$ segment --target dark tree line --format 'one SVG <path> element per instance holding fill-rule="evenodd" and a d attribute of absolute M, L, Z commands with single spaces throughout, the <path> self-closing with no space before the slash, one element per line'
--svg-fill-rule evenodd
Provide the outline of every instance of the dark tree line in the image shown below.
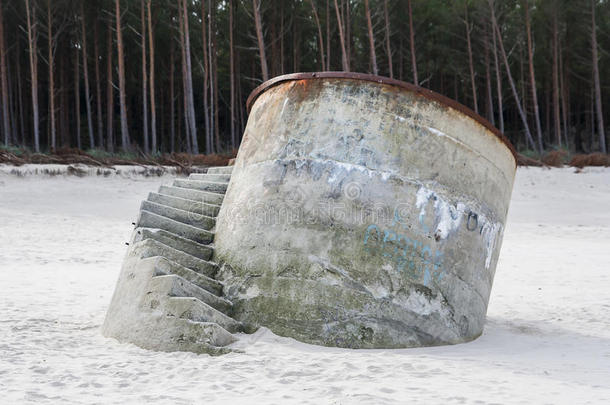
<path fill-rule="evenodd" d="M 520 148 L 539 152 L 560 147 L 579 152 L 607 151 L 606 124 L 609 120 L 610 96 L 610 2 L 599 0 L 142 0 L 0 0 L 0 127 L 2 143 L 28 147 L 36 151 L 70 147 L 116 150 L 141 150 L 147 153 L 182 151 L 197 153 L 222 152 L 237 148 L 247 119 L 245 100 L 252 89 L 268 78 L 297 71 L 343 70 L 375 73 L 411 82 L 449 96 L 469 106 L 503 131 Z"/>

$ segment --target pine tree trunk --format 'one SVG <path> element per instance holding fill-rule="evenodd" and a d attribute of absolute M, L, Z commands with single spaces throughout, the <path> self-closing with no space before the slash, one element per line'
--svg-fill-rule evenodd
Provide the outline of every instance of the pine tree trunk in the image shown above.
<path fill-rule="evenodd" d="M 212 73 L 212 80 L 214 113 L 213 117 L 214 125 L 214 133 L 217 151 L 221 149 L 221 144 L 219 134 L 219 113 L 220 109 L 219 100 L 218 71 L 218 58 L 216 32 L 217 30 L 215 25 L 216 23 L 215 15 L 217 7 L 216 8 L 215 0 L 210 0 L 211 7 L 209 27 L 211 28 L 210 35 L 212 50 L 210 54 L 211 60 L 213 64 L 211 71 Z"/>
<path fill-rule="evenodd" d="M 175 123 L 175 70 L 174 63 L 175 59 L 174 52 L 174 43 L 172 40 L 170 47 L 170 76 L 169 74 L 170 82 L 170 141 L 170 152 L 173 153 L 175 152 L 175 136 L 176 132 Z"/>
<path fill-rule="evenodd" d="M 189 94 L 192 94 L 192 88 L 190 86 L 188 62 L 190 54 L 190 44 L 187 48 L 187 19 L 188 17 L 186 1 L 184 0 L 179 0 L 178 6 L 179 8 L 180 37 L 181 41 L 182 65 L 183 88 L 184 120 L 187 145 L 187 153 L 194 153 L 193 144 L 192 145 L 193 138 L 196 143 L 196 131 L 194 134 L 192 123 L 194 122 L 191 107 L 190 98 Z"/>
<path fill-rule="evenodd" d="M 49 94 L 49 110 L 50 132 L 51 137 L 50 146 L 53 151 L 57 146 L 56 135 L 56 123 L 55 106 L 54 59 L 55 52 L 54 51 L 54 43 L 53 39 L 52 22 L 51 0 L 47 0 L 47 34 L 48 46 L 49 86 L 48 92 Z"/>
<path fill-rule="evenodd" d="M 492 24 L 493 51 L 494 61 L 494 65 L 496 76 L 496 80 L 498 103 L 498 113 L 499 129 L 503 134 L 505 129 L 504 126 L 503 97 L 501 74 L 499 59 L 497 53 L 497 37 L 494 24 Z"/>
<path fill-rule="evenodd" d="M 271 40 L 270 41 L 271 50 L 270 67 L 270 77 L 274 77 L 277 76 L 280 69 L 278 65 L 280 61 L 279 39 L 277 21 L 277 8 L 274 3 L 274 5 L 272 8 L 271 22 L 269 26 Z"/>
<path fill-rule="evenodd" d="M 552 100 L 551 93 L 553 93 L 549 91 L 545 91 L 545 113 L 546 123 L 545 128 L 546 130 L 547 140 L 546 140 L 548 144 L 552 143 L 551 126 L 551 108 Z"/>
<path fill-rule="evenodd" d="M 534 115 L 536 127 L 538 146 L 539 151 L 543 149 L 541 124 L 540 119 L 539 106 L 537 94 L 536 84 L 533 60 L 533 46 L 531 32 L 531 23 L 529 13 L 529 0 L 525 0 L 525 9 L 526 29 L 528 49 L 528 60 L 532 100 L 534 107 Z"/>
<path fill-rule="evenodd" d="M 236 65 L 235 70 L 236 68 L 237 87 L 236 85 L 237 92 L 236 96 L 238 101 L 237 102 L 239 117 L 239 124 L 238 128 L 239 130 L 237 136 L 238 146 L 241 142 L 243 133 L 244 132 L 245 122 L 244 115 L 245 117 L 244 108 L 244 104 L 242 96 L 242 89 L 240 77 L 241 77 L 241 61 L 240 54 L 236 53 Z"/>
<path fill-rule="evenodd" d="M 236 100 L 235 96 L 236 92 L 235 85 L 235 78 L 234 37 L 233 33 L 234 21 L 234 4 L 233 0 L 229 0 L 228 6 L 229 8 L 229 41 L 230 71 L 229 75 L 230 79 L 230 130 L 231 148 L 235 149 L 237 144 L 236 139 L 236 113 L 235 109 L 236 105 Z"/>
<path fill-rule="evenodd" d="M 485 27 L 484 42 L 484 54 L 486 74 L 486 117 L 495 127 L 495 122 L 492 90 L 491 77 L 490 61 L 489 50 L 490 46 L 489 42 L 488 27 L 486 23 Z"/>
<path fill-rule="evenodd" d="M 322 67 L 322 71 L 326 71 L 326 66 L 324 56 L 324 44 L 321 27 L 318 14 L 315 6 L 313 0 L 310 0 L 310 2 L 312 9 L 316 26 L 317 27 L 319 44 L 320 59 Z M 368 11 L 368 0 L 365 0 L 365 4 Z M 370 19 L 370 12 L 369 17 Z"/>
<path fill-rule="evenodd" d="M 559 70 L 558 51 L 559 45 L 557 15 L 557 4 L 555 1 L 552 14 L 552 34 L 553 36 L 552 41 L 553 63 L 552 71 L 553 91 L 553 115 L 555 139 L 556 144 L 560 147 L 562 146 L 561 131 L 560 105 L 559 92 Z"/>
<path fill-rule="evenodd" d="M 150 86 L 149 85 L 150 98 L 151 131 L 151 143 L 152 153 L 158 153 L 156 120 L 156 108 L 155 85 L 155 53 L 153 29 L 152 23 L 151 2 L 153 0 L 147 0 L 147 13 L 148 25 L 149 47 L 149 74 Z"/>
<path fill-rule="evenodd" d="M 190 140 L 189 119 L 188 115 L 187 86 L 186 78 L 187 74 L 186 67 L 186 59 L 184 33 L 184 27 L 182 7 L 182 0 L 178 0 L 178 12 L 179 32 L 180 38 L 182 85 L 182 105 L 181 103 L 185 137 L 187 148 L 186 147 L 187 153 L 191 153 Z"/>
<path fill-rule="evenodd" d="M 369 0 L 364 0 L 365 10 L 365 15 L 367 22 L 368 33 L 370 53 L 370 61 L 372 69 L 374 75 L 378 75 L 378 70 L 376 58 L 374 37 L 370 11 L 369 4 Z"/>
<path fill-rule="evenodd" d="M 159 153 L 167 152 L 168 149 L 167 144 L 164 140 L 163 134 L 168 134 L 169 132 L 166 125 L 167 119 L 165 112 L 168 105 L 167 100 L 167 92 L 165 92 L 163 87 L 159 93 L 155 95 L 155 102 L 159 101 L 158 104 L 159 105 L 158 110 L 155 110 L 155 117 L 159 116 L 159 125 L 156 124 L 156 128 L 159 128 L 159 132 L 161 134 L 160 139 L 157 140 L 157 147 L 156 151 Z M 164 138 L 167 140 L 167 137 Z"/>
<path fill-rule="evenodd" d="M 522 108 L 521 102 L 511 73 L 507 55 L 504 48 L 500 30 L 495 17 L 495 13 L 493 4 L 493 0 L 489 0 L 489 3 L 491 10 L 492 23 L 496 31 L 498 43 L 509 81 L 518 110 L 521 119 L 526 133 L 526 138 L 534 150 L 537 149 L 531 134 L 525 113 Z M 542 155 L 542 150 L 539 149 L 537 154 Z"/>
<path fill-rule="evenodd" d="M 596 111 L 600 151 L 603 153 L 607 153 L 604 124 L 602 102 L 601 88 L 598 63 L 598 50 L 596 30 L 596 15 L 595 11 L 596 4 L 596 0 L 591 0 L 591 12 L 592 16 L 591 25 L 592 64 L 592 69 L 595 97 L 595 111 Z"/>
<path fill-rule="evenodd" d="M 466 35 L 467 41 L 467 46 L 469 65 L 469 69 L 473 102 L 474 111 L 478 114 L 479 113 L 476 86 L 474 68 L 472 52 L 471 33 L 471 28 L 468 17 L 468 8 L 466 5 L 465 14 Z"/>
<path fill-rule="evenodd" d="M 283 35 L 280 35 L 280 60 L 281 74 L 285 74 L 285 40 L 284 42 L 285 35 L 281 34 Z M 280 8 L 280 33 L 284 33 L 285 22 L 284 13 L 284 6 L 285 4 L 282 0 Z"/>
<path fill-rule="evenodd" d="M 60 74 L 60 80 L 58 89 L 58 94 L 60 95 L 58 108 L 59 116 L 59 140 L 58 144 L 62 147 L 67 147 L 71 146 L 69 133 L 70 131 L 69 119 L 68 94 L 68 90 L 67 67 L 68 63 L 66 59 L 66 54 L 69 60 L 69 53 L 65 51 L 69 48 L 62 46 L 60 46 L 61 51 L 59 59 L 59 66 L 58 70 Z"/>
<path fill-rule="evenodd" d="M 296 18 L 293 22 L 293 72 L 300 72 L 300 45 L 299 26 L 298 21 Z"/>
<path fill-rule="evenodd" d="M 337 0 L 334 0 L 337 20 L 339 30 L 340 40 L 342 55 L 342 65 L 343 71 L 350 72 L 349 61 L 346 49 L 346 44 L 344 35 L 343 24 L 341 17 Z"/>
<path fill-rule="evenodd" d="M 209 87 L 209 71 L 208 52 L 209 44 L 207 38 L 207 29 L 206 19 L 208 14 L 205 7 L 205 1 L 202 0 L 201 4 L 202 22 L 202 34 L 203 56 L 203 106 L 204 114 L 205 136 L 206 145 L 205 150 L 207 154 L 213 153 L 213 142 L 211 132 L 208 97 Z"/>
<path fill-rule="evenodd" d="M 404 57 L 403 53 L 404 49 L 403 44 L 403 37 L 401 34 L 399 37 L 399 75 L 398 79 L 403 82 L 404 62 Z M 441 91 L 442 95 L 443 91 Z M 441 82 L 442 84 L 442 79 Z"/>
<path fill-rule="evenodd" d="M 191 136 L 192 153 L 199 154 L 196 125 L 192 78 L 192 69 L 190 49 L 189 18 L 188 20 L 187 2 L 186 0 L 182 0 L 182 4 L 184 37 L 184 48 L 186 64 L 186 74 L 187 96 L 189 124 L 189 129 Z"/>
<path fill-rule="evenodd" d="M 525 60 L 523 53 L 523 46 L 518 46 L 519 52 L 518 60 L 519 66 L 519 74 L 520 72 L 519 82 L 521 86 L 521 90 L 520 95 L 521 93 L 522 106 L 523 110 L 527 113 L 528 109 L 527 102 L 527 92 L 526 87 L 525 70 L 526 70 L 524 66 Z"/>
<path fill-rule="evenodd" d="M 19 58 L 12 57 L 14 58 L 9 58 L 9 63 L 7 63 L 8 92 L 9 94 L 9 116 L 10 142 L 16 145 L 23 145 L 19 140 L 18 109 L 17 100 L 16 77 L 12 73 L 12 68 L 10 61 L 14 61 Z M 1 143 L 1 137 L 0 140 Z"/>
<path fill-rule="evenodd" d="M 415 48 L 415 36 L 413 22 L 412 11 L 412 7 L 411 0 L 408 0 L 408 7 L 409 25 L 410 45 L 410 49 L 412 66 L 413 78 L 413 82 L 415 85 L 419 85 L 417 68 Z"/>
<path fill-rule="evenodd" d="M 183 91 L 183 101 L 182 106 L 184 121 L 184 127 L 186 147 L 186 152 L 190 154 L 192 153 L 191 140 L 191 133 L 190 128 L 188 107 L 187 92 L 184 90 L 187 88 L 186 79 L 186 68 L 184 64 L 182 69 Z M 183 142 L 180 143 L 183 144 Z"/>
<path fill-rule="evenodd" d="M 183 108 L 184 102 L 177 102 L 176 128 L 176 151 L 184 151 L 184 143 L 181 135 L 182 131 L 183 120 L 181 118 L 184 114 Z M 176 95 L 177 100 L 180 95 L 179 91 Z M 184 122 L 186 122 L 186 118 L 185 116 Z"/>
<path fill-rule="evenodd" d="M 210 140 L 212 147 L 212 152 L 218 151 L 219 145 L 216 144 L 214 135 L 215 131 L 215 123 L 214 119 L 216 106 L 214 103 L 214 96 L 215 92 L 214 85 L 214 72 L 213 59 L 212 55 L 214 51 L 212 36 L 213 29 L 212 28 L 212 10 L 213 6 L 212 4 L 213 0 L 208 0 L 208 14 L 209 18 L 207 26 L 207 39 L 208 67 L 207 65 L 209 80 L 209 103 L 210 111 L 209 109 L 210 133 Z"/>
<path fill-rule="evenodd" d="M 253 0 L 253 8 L 255 24 L 258 45 L 262 76 L 263 81 L 267 81 L 269 78 L 265 49 L 262 26 L 260 10 L 260 5 L 259 0 Z"/>
<path fill-rule="evenodd" d="M 148 131 L 148 82 L 147 55 L 146 50 L 147 46 L 146 35 L 147 30 L 146 26 L 145 5 L 144 0 L 140 0 L 141 36 L 141 62 L 142 84 L 142 124 L 144 152 L 148 154 L 150 150 Z"/>
<path fill-rule="evenodd" d="M 7 69 L 6 60 L 6 51 L 4 33 L 3 8 L 2 0 L 0 0 L 0 85 L 2 93 L 1 95 L 2 103 L 2 115 L 4 138 L 4 144 L 6 145 L 10 144 L 11 130 L 9 112 L 8 87 Z"/>
<path fill-rule="evenodd" d="M 595 84 L 591 82 L 591 108 L 589 108 L 589 111 L 591 111 L 590 124 L 589 126 L 591 130 L 591 139 L 589 143 L 589 153 L 592 153 L 595 146 Z"/>
<path fill-rule="evenodd" d="M 36 6 L 32 10 L 30 7 L 30 0 L 25 0 L 25 4 L 28 23 L 28 44 L 30 63 L 30 83 L 32 91 L 32 119 L 34 122 L 34 149 L 38 154 L 40 151 L 40 124 L 38 100 L 38 50 L 36 46 L 36 40 L 38 36 L 36 28 Z"/>
<path fill-rule="evenodd" d="M 112 60 L 113 50 L 112 29 L 108 25 L 107 30 L 107 101 L 107 147 L 110 152 L 114 152 L 114 130 L 113 126 L 114 116 L 114 97 L 113 74 L 113 67 Z"/>
<path fill-rule="evenodd" d="M 188 98 L 187 94 L 188 92 L 187 76 L 186 57 L 184 18 L 184 14 L 182 11 L 182 0 L 179 0 L 178 5 L 178 17 L 181 49 L 182 83 L 182 109 L 184 121 L 184 129 L 187 153 L 192 153 L 191 142 L 190 119 L 189 115 Z"/>
<path fill-rule="evenodd" d="M 21 59 L 19 55 L 15 60 L 17 80 L 18 109 L 19 123 L 20 145 L 26 145 L 25 129 L 24 120 L 24 108 L 23 97 L 22 82 L 21 63 Z M 21 49 L 19 45 L 19 49 Z"/>
<path fill-rule="evenodd" d="M 384 0 L 384 7 L 385 25 L 385 29 L 386 49 L 388 61 L 388 69 L 390 78 L 394 78 L 393 71 L 392 52 L 390 44 L 390 25 L 388 5 L 388 1 Z"/>
<path fill-rule="evenodd" d="M 81 32 L 82 36 L 83 70 L 85 93 L 86 108 L 89 140 L 89 148 L 95 148 L 95 139 L 93 125 L 91 106 L 90 88 L 89 84 L 88 63 L 87 45 L 86 36 L 86 27 L 84 7 L 84 3 L 81 3 Z M 98 64 L 98 60 L 96 58 L 96 65 Z"/>
<path fill-rule="evenodd" d="M 123 43 L 121 23 L 120 0 L 115 0 L 115 14 L 116 24 L 117 46 L 118 69 L 119 83 L 120 120 L 121 122 L 121 146 L 124 151 L 128 150 L 130 141 L 129 140 L 127 117 L 126 92 L 125 84 L 126 86 Z"/>
<path fill-rule="evenodd" d="M 19 144 L 17 131 L 18 131 L 17 119 L 16 115 L 17 113 L 16 108 L 14 84 L 14 78 L 11 72 L 11 67 L 9 63 L 7 63 L 6 66 L 7 86 L 8 98 L 9 139 L 9 142 L 17 145 Z M 7 49 L 6 44 L 3 48 Z M 10 78 L 12 80 L 7 80 Z"/>
<path fill-rule="evenodd" d="M 562 119 L 563 129 L 565 144 L 566 148 L 570 148 L 569 132 L 570 132 L 569 128 L 568 119 L 569 114 L 567 106 L 567 93 L 565 84 L 564 71 L 564 67 L 563 52 L 560 46 L 559 53 L 559 82 L 561 99 Z"/>
<path fill-rule="evenodd" d="M 351 47 L 352 42 L 351 31 L 351 19 L 350 0 L 343 0 L 345 11 L 343 15 L 344 29 L 346 45 L 346 49 L 348 65 L 351 67 L 352 56 Z"/>
<path fill-rule="evenodd" d="M 103 123 L 102 106 L 101 78 L 100 69 L 99 41 L 99 21 L 96 19 L 94 31 L 94 54 L 95 64 L 94 62 L 95 69 L 96 91 L 97 124 L 98 128 L 98 141 L 97 146 L 103 149 L 104 147 Z"/>
<path fill-rule="evenodd" d="M 80 106 L 80 78 L 79 71 L 80 73 L 79 64 L 79 52 L 77 49 L 75 52 L 75 64 L 74 68 L 75 76 L 74 90 L 75 104 L 76 131 L 77 148 L 82 150 L 81 135 L 81 126 L 80 113 L 81 115 Z"/>
<path fill-rule="evenodd" d="M 330 36 L 331 38 L 330 29 L 330 0 L 326 0 L 326 66 L 327 70 L 331 71 L 331 45 L 330 47 L 331 42 L 329 41 L 331 41 Z"/>

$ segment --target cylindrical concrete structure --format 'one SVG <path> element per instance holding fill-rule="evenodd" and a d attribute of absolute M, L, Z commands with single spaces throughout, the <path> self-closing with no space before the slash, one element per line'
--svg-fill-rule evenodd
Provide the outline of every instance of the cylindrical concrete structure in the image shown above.
<path fill-rule="evenodd" d="M 216 226 L 215 258 L 223 267 L 226 296 L 234 303 L 234 317 L 253 326 L 265 326 L 280 335 L 315 344 L 357 348 L 396 348 L 458 343 L 476 338 L 482 332 L 517 164 L 512 147 L 492 125 L 462 105 L 432 92 L 406 83 L 369 75 L 327 72 L 281 76 L 258 87 L 249 99 L 250 115 L 232 177 Z"/>

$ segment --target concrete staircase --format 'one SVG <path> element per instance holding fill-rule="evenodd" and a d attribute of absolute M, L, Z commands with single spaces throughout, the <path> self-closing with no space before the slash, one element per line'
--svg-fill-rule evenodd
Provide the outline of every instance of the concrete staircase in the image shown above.
<path fill-rule="evenodd" d="M 193 174 L 187 179 L 176 179 L 171 186 L 161 186 L 157 193 L 150 193 L 147 200 L 143 201 L 132 239 L 103 328 L 104 335 L 149 349 L 167 351 L 192 351 L 200 353 L 221 354 L 231 351 L 226 346 L 235 341 L 234 333 L 243 331 L 243 325 L 231 317 L 233 304 L 223 296 L 223 285 L 216 277 L 219 269 L 217 264 L 212 261 L 214 250 L 213 244 L 216 219 L 231 177 L 232 167 L 209 168 L 206 174 Z"/>

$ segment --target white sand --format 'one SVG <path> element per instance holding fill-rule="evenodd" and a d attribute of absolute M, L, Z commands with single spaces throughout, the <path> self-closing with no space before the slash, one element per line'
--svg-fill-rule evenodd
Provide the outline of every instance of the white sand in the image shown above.
<path fill-rule="evenodd" d="M 580 403 L 610 404 L 610 169 L 588 169 L 577 175 L 574 169 L 519 169 L 484 334 L 472 343 L 443 347 L 396 350 L 348 350 L 316 347 L 273 335 L 265 329 L 236 343 L 245 353 L 213 358 L 206 355 L 152 352 L 101 337 L 99 330 L 114 287 L 140 201 L 170 177 L 157 178 L 13 176 L 0 172 L 0 403 L 163 403 L 345 404 L 444 403 Z"/>

